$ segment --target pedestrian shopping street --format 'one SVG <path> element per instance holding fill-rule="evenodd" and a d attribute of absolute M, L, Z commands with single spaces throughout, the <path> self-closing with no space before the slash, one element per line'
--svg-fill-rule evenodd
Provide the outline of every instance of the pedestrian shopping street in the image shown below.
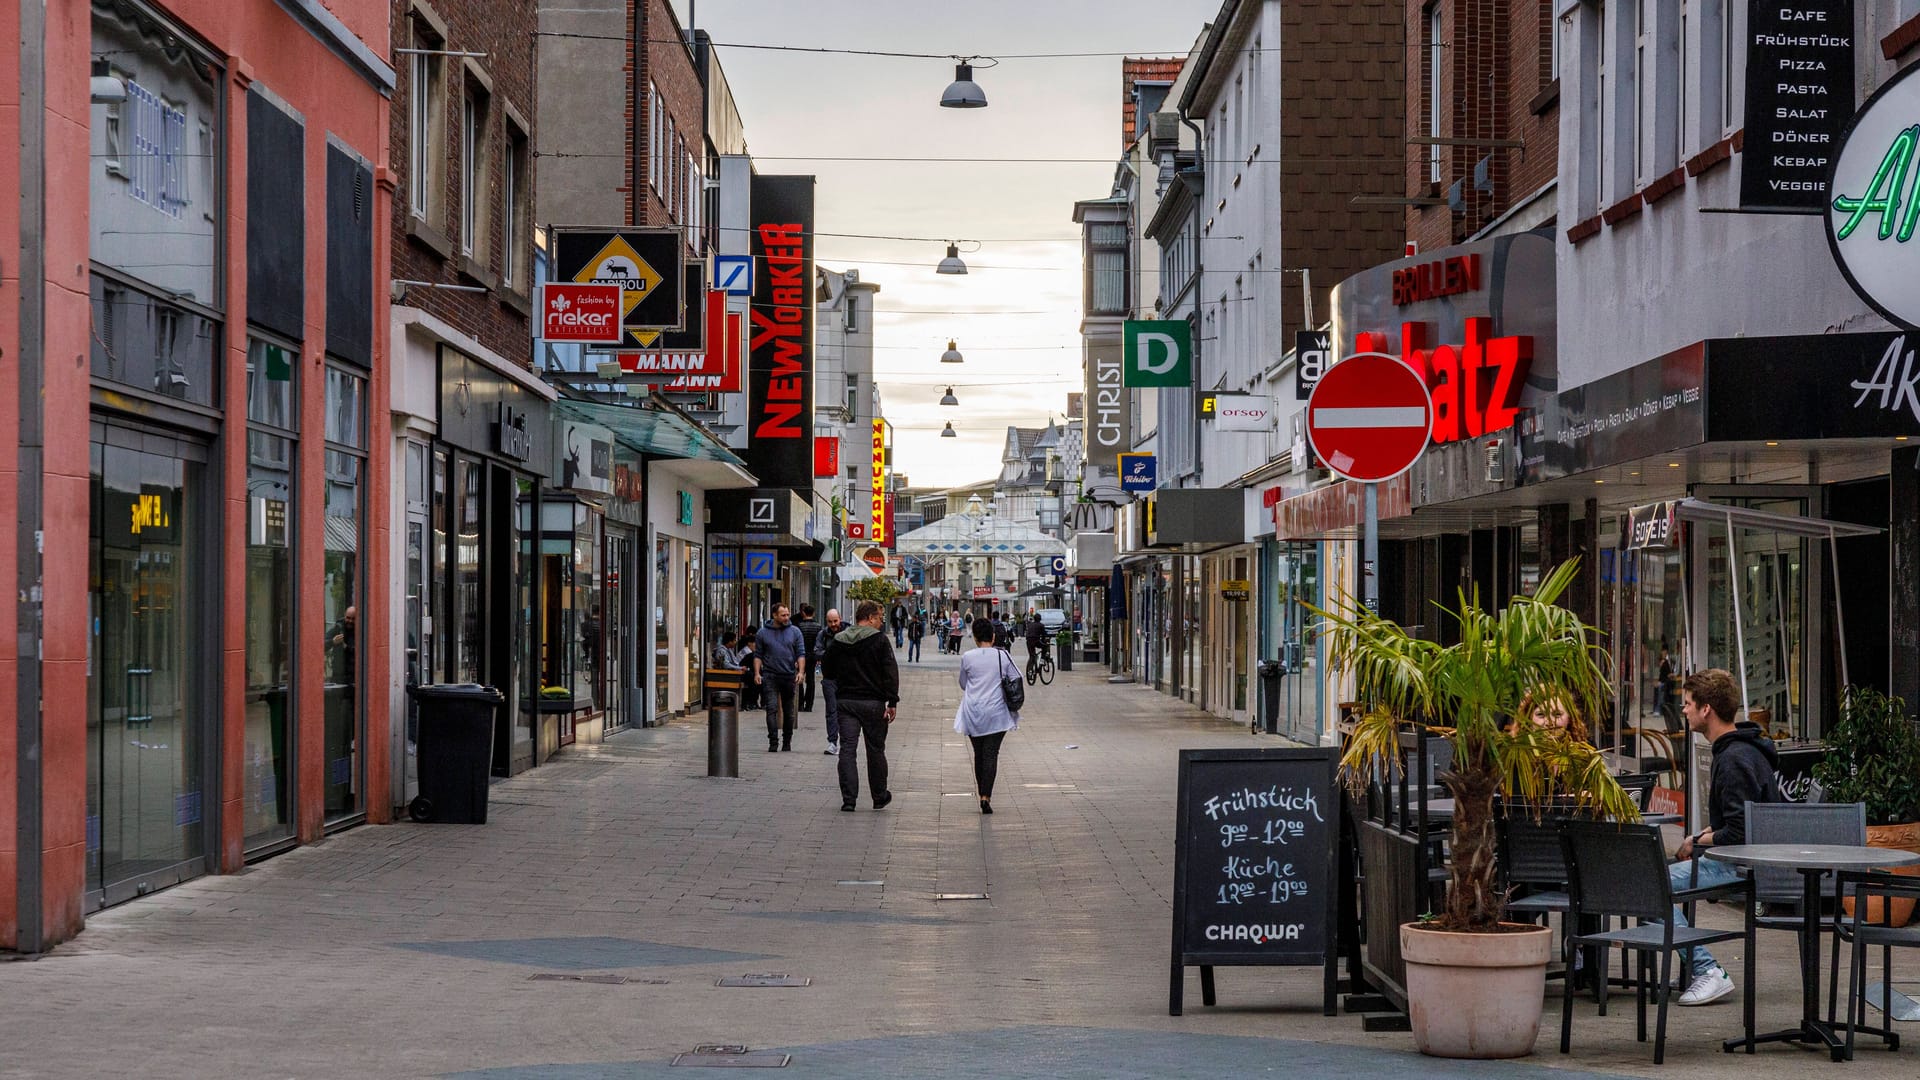
<path fill-rule="evenodd" d="M 1177 749 L 1274 745 L 1137 685 L 1108 685 L 1104 668 L 1083 666 L 1031 691 L 1021 726 L 1006 742 L 992 818 L 976 812 L 968 745 L 952 731 L 955 657 L 934 655 L 904 669 L 901 718 L 891 731 L 892 806 L 842 814 L 818 711 L 806 716 L 792 754 L 765 753 L 758 712 L 742 716 L 740 780 L 707 779 L 702 717 L 620 734 L 494 786 L 489 824 L 362 826 L 226 876 L 210 876 L 92 915 L 83 934 L 38 961 L 0 965 L 3 1077 L 668 1076 L 674 1056 L 711 1043 L 790 1052 L 787 1075 L 927 1077 L 1330 1076 L 1529 1076 L 1564 1067 L 1600 1074 L 1751 1077 L 1830 1069 L 1851 1077 L 1911 1075 L 1913 1057 L 1866 1046 L 1852 1065 L 1774 1045 L 1751 1057 L 1720 1054 L 1718 1040 L 1739 1030 L 1737 1003 L 1674 1012 L 1664 1068 L 1633 1037 L 1630 993 L 1598 1019 L 1591 1001 L 1578 1001 L 1574 1056 L 1557 1054 L 1558 983 L 1549 983 L 1548 1016 L 1535 1057 L 1509 1065 L 1420 1059 L 1405 1033 L 1364 1034 L 1358 1016 L 1322 1017 L 1314 968 L 1220 968 L 1218 1008 L 1200 1005 L 1197 974 L 1189 973 L 1185 1016 L 1166 1015 Z M 1759 1024 L 1774 1027 L 1797 1012 L 1791 935 L 1763 933 Z M 809 977 L 806 988 L 720 988 L 715 981 L 754 972 Z"/>

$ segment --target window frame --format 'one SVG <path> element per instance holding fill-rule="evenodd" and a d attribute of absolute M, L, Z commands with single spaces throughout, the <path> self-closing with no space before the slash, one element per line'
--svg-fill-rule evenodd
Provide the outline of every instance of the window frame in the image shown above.
<path fill-rule="evenodd" d="M 1444 29 L 1443 7 L 1437 1 L 1426 10 L 1426 49 L 1428 69 L 1426 84 L 1428 136 L 1439 139 L 1443 125 L 1444 67 L 1441 60 L 1444 44 L 1441 39 Z M 1444 183 L 1442 154 L 1442 148 L 1436 144 L 1429 146 L 1429 183 L 1436 184 Z"/>
<path fill-rule="evenodd" d="M 436 210 L 444 210 L 444 184 L 433 183 L 445 154 L 445 119 L 444 115 L 445 57 L 426 53 L 410 53 L 408 205 L 410 215 L 417 220 L 432 222 L 436 219 Z M 445 42 L 415 9 L 410 20 L 412 47 L 425 50 L 445 48 Z"/>
<path fill-rule="evenodd" d="M 523 269 L 531 242 L 525 235 L 529 216 L 526 205 L 527 173 L 531 166 L 530 139 L 515 121 L 508 117 L 505 136 L 505 152 L 502 159 L 501 224 L 501 278 L 503 286 L 523 294 L 529 292 Z"/>

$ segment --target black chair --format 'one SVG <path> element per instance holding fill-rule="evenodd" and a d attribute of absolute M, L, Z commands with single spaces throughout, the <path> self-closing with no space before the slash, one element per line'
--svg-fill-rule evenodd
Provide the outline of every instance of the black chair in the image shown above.
<path fill-rule="evenodd" d="M 1565 818 L 1546 816 L 1534 817 L 1525 807 L 1510 806 L 1496 817 L 1497 864 L 1509 897 L 1505 908 L 1509 915 L 1530 920 L 1538 916 L 1567 913 L 1569 906 L 1567 890 L 1568 873 L 1565 850 L 1560 837 L 1560 827 Z"/>
<path fill-rule="evenodd" d="M 1745 842 L 1751 844 L 1818 844 L 1862 846 L 1867 842 L 1864 803 L 1745 803 Z M 1761 912 L 1755 919 L 1758 929 L 1803 933 L 1804 879 L 1798 871 L 1781 867 L 1760 867 L 1753 870 L 1756 903 L 1788 913 Z M 1836 1013 L 1840 938 L 1837 932 L 1831 950 L 1827 1020 L 1833 1024 Z M 1828 877 L 1822 887 L 1823 900 L 1837 911 L 1838 877 Z"/>
<path fill-rule="evenodd" d="M 1586 946 L 1619 947 L 1637 953 L 1637 1039 L 1646 1040 L 1646 1010 L 1651 954 L 1659 954 L 1654 1064 L 1663 1063 L 1673 957 L 1677 952 L 1716 942 L 1741 939 L 1746 942 L 1743 993 L 1743 1020 L 1750 1053 L 1754 1028 L 1753 886 L 1750 878 L 1715 886 L 1676 891 L 1671 888 L 1661 836 L 1658 827 L 1569 820 L 1561 830 L 1569 873 L 1569 923 L 1578 926 L 1585 917 L 1635 919 L 1637 924 L 1600 932 L 1569 935 L 1567 953 Z M 1720 897 L 1746 900 L 1747 919 L 1742 931 L 1720 931 L 1674 925 L 1674 903 Z M 1564 987 L 1560 1052 L 1570 1053 L 1574 987 L 1569 980 Z"/>
<path fill-rule="evenodd" d="M 1637 808 L 1643 813 L 1647 812 L 1650 805 L 1652 793 L 1658 778 L 1657 774 L 1649 772 L 1643 773 L 1615 776 L 1616 782 L 1632 797 Z"/>
<path fill-rule="evenodd" d="M 1920 925 L 1900 927 L 1890 925 L 1893 899 L 1920 900 L 1920 879 L 1873 872 L 1843 871 L 1837 875 L 1837 887 L 1854 898 L 1854 912 L 1850 919 L 1835 915 L 1836 948 L 1840 935 L 1851 941 L 1846 1051 L 1848 1059 L 1853 1058 L 1856 1029 L 1881 1037 L 1889 1050 L 1898 1050 L 1899 1036 L 1891 1028 L 1892 992 L 1891 949 L 1898 947 L 1920 948 Z M 1884 1019 L 1881 1028 L 1869 1027 L 1865 1022 L 1867 976 L 1866 951 L 1869 946 L 1880 946 L 1882 954 L 1881 1007 Z M 1881 922 L 1867 921 L 1869 906 L 1880 907 Z"/>

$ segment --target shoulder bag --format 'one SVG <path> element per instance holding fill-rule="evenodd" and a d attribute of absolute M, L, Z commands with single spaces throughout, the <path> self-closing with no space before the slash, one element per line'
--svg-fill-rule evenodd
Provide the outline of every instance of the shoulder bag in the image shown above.
<path fill-rule="evenodd" d="M 1017 669 L 1013 676 L 1001 675 L 1000 680 L 1000 687 L 1004 702 L 1010 712 L 1016 713 L 1023 707 L 1025 699 L 1025 684 Z M 999 654 L 999 663 L 1004 666 L 1011 666 L 1011 662 L 1004 652 L 996 649 Z"/>

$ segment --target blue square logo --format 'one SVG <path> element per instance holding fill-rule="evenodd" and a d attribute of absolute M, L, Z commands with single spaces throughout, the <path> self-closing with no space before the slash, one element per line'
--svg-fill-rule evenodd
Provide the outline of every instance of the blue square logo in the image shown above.
<path fill-rule="evenodd" d="M 751 255 L 722 255 L 715 256 L 713 275 L 713 288 L 730 296 L 752 297 L 754 289 L 754 263 Z"/>

